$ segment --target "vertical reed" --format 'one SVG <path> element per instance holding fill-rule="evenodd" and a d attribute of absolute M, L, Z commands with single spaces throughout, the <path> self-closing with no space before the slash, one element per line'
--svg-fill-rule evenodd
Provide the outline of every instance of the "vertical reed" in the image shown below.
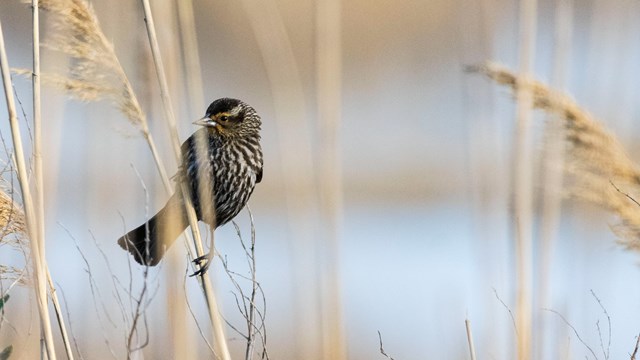
<path fill-rule="evenodd" d="M 33 50 L 32 54 L 33 60 L 32 78 L 33 110 L 33 129 L 34 135 L 33 154 L 35 181 L 35 197 L 36 201 L 35 205 L 37 213 L 38 230 L 40 235 L 40 254 L 45 260 L 45 223 L 44 200 L 44 188 L 42 156 L 41 94 L 40 59 L 39 0 L 32 0 L 32 41 Z M 63 342 L 68 359 L 73 360 L 74 358 L 66 328 L 64 324 L 64 319 L 51 274 L 47 265 L 46 270 L 47 280 L 57 321 L 61 332 Z"/>
<path fill-rule="evenodd" d="M 153 58 L 156 74 L 158 79 L 165 117 L 170 133 L 176 159 L 179 164 L 181 151 L 178 131 L 174 113 L 171 103 L 164 67 L 160 52 L 152 13 L 148 0 L 141 0 L 144 10 L 146 27 Z M 199 276 L 208 308 L 209 315 L 211 320 L 216 349 L 223 360 L 230 359 L 224 328 L 224 322 L 221 317 L 218 308 L 217 302 L 208 273 L 203 271 Z M 204 252 L 198 227 L 196 215 L 188 196 L 184 196 L 186 208 L 190 226 L 192 233 L 197 257 L 203 256 Z M 189 194 L 185 184 L 181 182 L 181 188 L 177 190 Z M 212 254 L 215 250 L 212 242 L 210 250 Z"/>
<path fill-rule="evenodd" d="M 304 91 L 292 45 L 281 14 L 275 0 L 243 0 L 242 2 L 259 47 L 265 67 L 273 96 L 276 117 L 275 121 L 285 192 L 289 230 L 289 238 L 291 238 L 292 266 L 296 271 L 291 275 L 296 291 L 294 296 L 295 332 L 295 358 L 306 359 L 320 359 L 322 355 L 321 340 L 322 328 L 319 313 L 321 295 L 313 284 L 319 283 L 319 265 L 315 256 L 318 252 L 317 240 L 314 235 L 316 231 L 316 190 L 311 134 L 304 97 Z"/>
<path fill-rule="evenodd" d="M 342 1 L 336 0 L 318 1 L 316 7 L 316 80 L 317 114 L 320 131 L 319 145 L 322 150 L 320 154 L 318 179 L 324 243 L 324 249 L 320 258 L 322 283 L 321 306 L 323 324 L 322 334 L 324 359 L 347 359 L 344 330 L 340 279 L 340 247 L 343 199 L 340 137 L 342 81 L 341 24 L 341 11 Z"/>
<path fill-rule="evenodd" d="M 531 123 L 532 95 L 530 90 L 526 87 L 519 87 L 516 94 L 517 102 L 517 125 L 515 138 L 514 181 L 514 212 L 516 244 L 516 321 L 518 330 L 517 355 L 518 360 L 527 360 L 531 358 L 532 335 L 532 290 L 533 266 L 532 259 L 533 255 L 532 222 L 532 172 L 533 168 Z M 532 72 L 535 49 L 537 4 L 537 0 L 524 0 L 520 1 L 519 70 L 523 78 L 529 78 Z"/>
<path fill-rule="evenodd" d="M 542 212 L 540 222 L 540 256 L 537 264 L 539 268 L 539 276 L 537 282 L 537 308 L 550 308 L 549 304 L 551 292 L 550 285 L 550 276 L 553 264 L 553 258 L 558 228 L 560 223 L 562 199 L 562 188 L 564 177 L 565 149 L 566 145 L 564 128 L 559 114 L 554 112 L 547 115 L 544 132 L 546 141 L 543 157 L 543 177 Z M 552 80 L 553 86 L 560 90 L 564 88 L 567 81 L 567 67 L 570 55 L 573 18 L 572 10 L 573 4 L 571 0 L 557 0 L 555 15 L 554 52 Z M 544 357 L 545 342 L 551 339 L 547 318 L 541 313 L 537 318 L 539 326 L 539 336 L 536 342 L 539 353 L 537 358 Z"/>
<path fill-rule="evenodd" d="M 193 111 L 201 112 L 205 108 L 202 77 L 197 38 L 196 26 L 194 16 L 192 0 L 175 0 L 177 12 L 183 63 L 186 93 L 185 100 L 189 110 L 188 114 L 195 119 Z"/>
<path fill-rule="evenodd" d="M 40 325 L 44 346 L 43 352 L 47 354 L 48 360 L 55 360 L 56 356 L 47 299 L 47 291 L 46 276 L 47 268 L 46 261 L 41 252 L 44 244 L 39 230 L 36 211 L 28 180 L 28 174 L 21 137 L 20 129 L 17 118 L 8 63 L 1 23 L 0 26 L 0 65 L 13 143 L 18 176 L 25 212 L 34 272 L 36 301 L 38 306 Z"/>

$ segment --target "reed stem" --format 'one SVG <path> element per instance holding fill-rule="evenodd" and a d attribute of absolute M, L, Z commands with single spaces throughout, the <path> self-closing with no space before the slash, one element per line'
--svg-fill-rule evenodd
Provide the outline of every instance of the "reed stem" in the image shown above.
<path fill-rule="evenodd" d="M 514 184 L 515 226 L 516 244 L 516 322 L 518 330 L 517 355 L 518 360 L 527 360 L 531 358 L 532 352 L 532 280 L 533 276 L 532 201 L 532 176 L 533 168 L 531 123 L 533 102 L 530 87 L 519 87 L 516 95 L 517 99 L 517 123 L 515 143 Z M 525 79 L 529 79 L 533 65 L 536 34 L 536 0 L 522 0 L 520 4 L 520 74 Z"/>
<path fill-rule="evenodd" d="M 28 180 L 28 176 L 21 136 L 11 84 L 10 69 L 7 58 L 2 27 L 0 22 L 0 65 L 11 131 L 18 178 L 20 185 L 25 213 L 34 270 L 36 299 L 37 301 L 44 346 L 43 352 L 47 354 L 48 360 L 55 360 L 56 356 L 47 301 L 47 292 L 45 260 L 41 252 L 42 246 L 40 234 L 36 217 L 36 211 Z"/>
<path fill-rule="evenodd" d="M 163 64 L 160 52 L 151 8 L 148 0 L 141 0 L 143 6 L 145 17 L 145 23 L 152 53 L 153 60 L 158 80 L 160 86 L 160 90 L 166 122 L 168 126 L 176 160 L 179 164 L 181 157 L 181 151 L 178 131 L 174 113 L 171 103 L 168 87 Z M 199 278 L 204 292 L 205 300 L 207 304 L 213 330 L 214 342 L 216 345 L 216 349 L 223 360 L 230 360 L 230 355 L 226 341 L 223 322 L 219 313 L 217 302 L 208 273 L 204 271 Z M 190 200 L 185 184 L 181 184 L 179 191 L 183 192 L 185 201 L 185 205 L 190 226 L 192 233 L 197 257 L 203 256 L 204 252 L 198 227 L 196 215 Z M 214 247 L 209 250 L 214 252 Z"/>

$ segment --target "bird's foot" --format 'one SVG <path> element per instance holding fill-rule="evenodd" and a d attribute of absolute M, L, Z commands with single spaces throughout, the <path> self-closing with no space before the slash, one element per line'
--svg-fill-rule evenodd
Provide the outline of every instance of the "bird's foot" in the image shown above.
<path fill-rule="evenodd" d="M 199 269 L 194 272 L 194 273 L 190 275 L 191 277 L 196 276 L 203 276 L 208 270 L 212 262 L 213 258 L 213 251 L 210 252 L 197 258 L 193 260 L 193 263 L 200 267 L 199 268 Z"/>

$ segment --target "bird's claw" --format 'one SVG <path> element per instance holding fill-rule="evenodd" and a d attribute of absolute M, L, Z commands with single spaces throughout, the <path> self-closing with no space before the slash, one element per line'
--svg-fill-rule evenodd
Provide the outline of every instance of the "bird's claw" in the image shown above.
<path fill-rule="evenodd" d="M 208 270 L 212 262 L 212 252 L 211 252 L 194 259 L 192 262 L 198 266 L 199 266 L 199 269 L 194 272 L 194 273 L 190 275 L 190 277 L 197 276 L 201 276 L 205 274 Z"/>

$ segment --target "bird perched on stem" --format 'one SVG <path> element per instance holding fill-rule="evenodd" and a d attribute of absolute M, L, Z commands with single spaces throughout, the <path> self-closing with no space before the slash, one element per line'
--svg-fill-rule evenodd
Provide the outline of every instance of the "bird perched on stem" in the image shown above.
<path fill-rule="evenodd" d="M 151 266 L 157 265 L 168 248 L 189 225 L 183 196 L 189 196 L 198 219 L 204 222 L 214 229 L 232 220 L 246 204 L 256 185 L 261 181 L 263 172 L 263 161 L 260 138 L 261 119 L 253 108 L 240 100 L 228 98 L 222 98 L 211 103 L 204 118 L 193 122 L 201 127 L 181 145 L 182 162 L 175 177 L 177 184 L 175 192 L 160 211 L 145 223 L 118 239 L 118 244 L 124 249 L 130 252 L 139 264 Z M 197 263 L 210 257 L 206 255 L 195 260 Z M 188 194 L 184 195 L 181 189 L 184 184 Z M 199 273 L 206 271 L 206 267 L 201 269 Z M 212 255 L 214 250 L 210 249 Z"/>

